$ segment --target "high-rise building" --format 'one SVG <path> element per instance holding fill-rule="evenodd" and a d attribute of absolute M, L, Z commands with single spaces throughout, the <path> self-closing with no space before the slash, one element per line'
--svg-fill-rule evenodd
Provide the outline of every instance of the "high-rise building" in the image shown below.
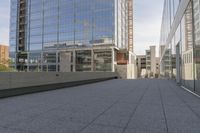
<path fill-rule="evenodd" d="M 0 44 L 0 64 L 3 65 L 8 66 L 9 60 L 9 47 L 6 45 Z"/>
<path fill-rule="evenodd" d="M 146 55 L 137 55 L 136 63 L 137 67 L 137 76 L 141 78 L 141 77 L 144 78 L 146 74 Z"/>
<path fill-rule="evenodd" d="M 11 58 L 15 59 L 15 63 L 13 64 L 18 70 L 33 71 L 115 71 L 116 60 L 115 55 L 116 57 L 120 50 L 125 50 L 128 55 L 133 53 L 133 0 L 11 0 L 10 41 L 10 47 Z"/>
<path fill-rule="evenodd" d="M 164 45 L 164 50 L 160 53 L 162 53 L 160 61 L 161 65 L 160 71 L 162 75 L 170 78 L 174 78 L 180 84 L 195 92 L 200 94 L 200 37 L 200 4 L 199 0 L 165 0 L 163 13 L 161 33 L 160 41 L 160 45 Z"/>
<path fill-rule="evenodd" d="M 163 54 L 165 49 L 165 45 L 160 45 L 159 50 L 159 56 L 160 58 Z"/>

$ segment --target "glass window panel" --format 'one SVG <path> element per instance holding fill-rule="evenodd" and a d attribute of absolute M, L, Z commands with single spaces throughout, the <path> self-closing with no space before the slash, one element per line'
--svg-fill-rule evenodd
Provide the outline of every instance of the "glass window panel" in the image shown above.
<path fill-rule="evenodd" d="M 30 44 L 30 50 L 33 51 L 38 50 L 42 50 L 42 44 L 41 43 L 37 44 L 39 43 L 34 44 L 36 43 L 32 44 Z"/>
<path fill-rule="evenodd" d="M 43 53 L 43 63 L 56 63 L 56 53 Z"/>

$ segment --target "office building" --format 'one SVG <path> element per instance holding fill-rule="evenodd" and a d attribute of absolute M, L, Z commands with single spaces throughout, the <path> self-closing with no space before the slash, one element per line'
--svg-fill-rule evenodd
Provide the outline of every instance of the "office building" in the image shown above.
<path fill-rule="evenodd" d="M 147 53 L 144 55 L 138 55 L 137 57 L 137 61 L 136 59 L 138 77 L 147 77 L 145 78 L 154 77 L 158 77 L 158 76 L 160 72 L 159 73 L 160 66 L 159 59 L 160 58 L 156 57 L 156 46 L 150 46 L 150 48 L 145 51 Z"/>
<path fill-rule="evenodd" d="M 126 66 L 128 65 L 130 58 L 135 58 L 133 52 L 133 0 L 11 0 L 10 44 L 11 48 L 10 47 L 11 58 L 15 59 L 13 66 L 20 71 L 68 71 L 72 72 L 81 71 L 116 71 L 119 61 L 115 60 L 120 55 L 128 55 Z"/>
<path fill-rule="evenodd" d="M 164 45 L 164 50 L 162 50 L 162 54 L 160 59 L 161 73 L 163 76 L 174 79 L 180 84 L 186 87 L 192 91 L 200 94 L 200 37 L 200 4 L 199 0 L 165 0 L 164 5 L 161 32 L 160 41 L 160 45 Z"/>
<path fill-rule="evenodd" d="M 146 67 L 147 73 L 149 77 L 152 76 L 154 76 L 156 73 L 156 46 L 150 46 L 150 49 L 148 50 L 146 50 Z"/>
<path fill-rule="evenodd" d="M 156 57 L 156 68 L 155 77 L 159 77 L 160 75 L 160 58 L 158 57 Z"/>
<path fill-rule="evenodd" d="M 136 61 L 137 69 L 137 73 L 138 77 L 143 77 L 144 78 L 146 74 L 146 55 L 138 55 Z"/>
<path fill-rule="evenodd" d="M 8 66 L 9 60 L 9 47 L 3 44 L 0 44 L 0 64 L 3 65 Z"/>

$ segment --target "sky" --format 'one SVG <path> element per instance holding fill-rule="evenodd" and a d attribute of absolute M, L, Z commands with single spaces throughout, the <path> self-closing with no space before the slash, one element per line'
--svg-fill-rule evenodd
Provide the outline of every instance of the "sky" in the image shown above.
<path fill-rule="evenodd" d="M 161 23 L 162 13 L 164 0 L 134 0 L 134 21 L 135 19 L 134 25 L 135 29 L 134 33 L 134 37 L 135 53 L 138 55 L 145 54 L 145 50 L 151 45 L 155 45 L 159 46 L 159 42 Z M 10 6 L 10 0 L 1 0 L 0 9 L 0 43 L 7 44 L 9 43 L 9 18 L 10 10 L 9 12 Z"/>
<path fill-rule="evenodd" d="M 159 44 L 160 38 L 160 31 L 162 18 L 162 14 L 163 10 L 164 0 L 134 0 L 135 8 L 134 12 L 135 16 L 135 20 L 134 24 L 135 29 L 134 34 L 134 40 L 135 52 L 137 55 L 140 54 L 145 54 L 145 50 L 149 48 L 149 46 L 154 45 L 158 46 L 157 47 L 157 57 L 158 55 Z"/>
<path fill-rule="evenodd" d="M 1 0 L 0 7 L 0 43 L 7 44 L 8 46 L 9 38 L 9 22 L 10 10 L 9 12 L 10 6 L 10 0 Z"/>

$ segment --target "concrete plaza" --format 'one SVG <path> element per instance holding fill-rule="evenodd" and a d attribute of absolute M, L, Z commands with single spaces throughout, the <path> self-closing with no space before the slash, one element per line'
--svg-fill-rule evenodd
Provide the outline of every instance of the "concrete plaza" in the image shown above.
<path fill-rule="evenodd" d="M 177 86 L 175 82 L 167 80 L 149 80 L 145 79 L 137 80 L 122 80 L 119 79 L 85 85 L 63 89 L 32 94 L 2 99 L 0 99 L 0 133 L 200 133 L 200 99 Z"/>

